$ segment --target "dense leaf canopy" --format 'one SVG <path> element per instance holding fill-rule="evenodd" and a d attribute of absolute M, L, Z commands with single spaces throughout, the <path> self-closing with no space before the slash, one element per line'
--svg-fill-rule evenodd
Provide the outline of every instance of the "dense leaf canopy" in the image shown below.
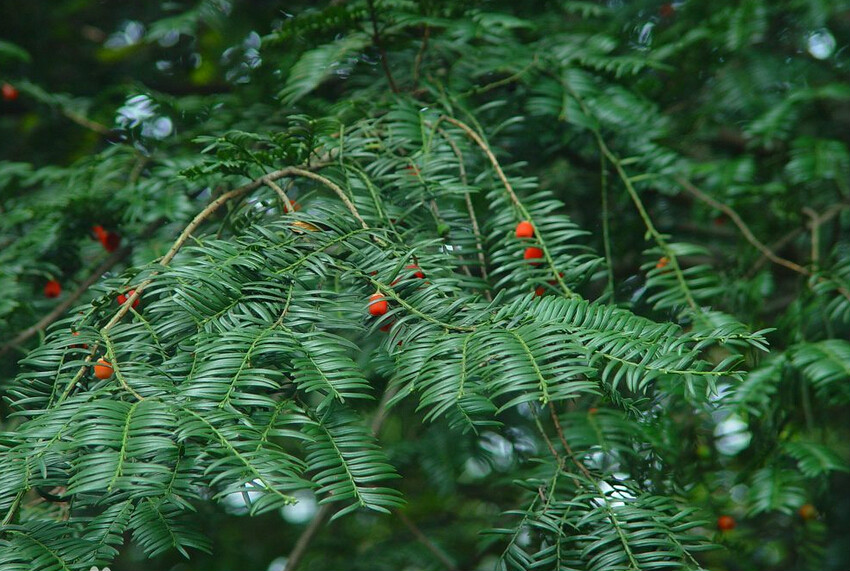
<path fill-rule="evenodd" d="M 0 387 L 0 571 L 119 569 L 503 569 L 507 570 L 846 569 L 850 563 L 849 451 L 850 375 L 850 4 L 847 0 L 587 1 L 360 0 L 320 2 L 221 0 L 121 3 L 61 0 L 4 7 L 0 30 Z"/>

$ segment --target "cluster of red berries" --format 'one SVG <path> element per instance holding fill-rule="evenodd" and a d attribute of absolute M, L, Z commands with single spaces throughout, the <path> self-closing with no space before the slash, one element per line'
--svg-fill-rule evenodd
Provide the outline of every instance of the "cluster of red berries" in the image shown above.
<path fill-rule="evenodd" d="M 95 225 L 91 229 L 106 251 L 113 252 L 120 246 L 121 240 L 121 236 L 117 233 L 105 230 L 102 225 Z M 62 291 L 62 287 L 60 282 L 54 279 L 50 279 L 45 284 L 43 291 L 45 297 L 52 298 L 60 297 Z M 17 90 L 7 83 L 2 86 L 3 98 L 9 100 L 7 87 L 14 90 L 11 99 L 17 98 Z M 295 209 L 301 208 L 292 203 Z M 135 308 L 138 303 L 137 299 L 133 306 Z M 123 301 L 118 302 L 123 304 Z"/>
<path fill-rule="evenodd" d="M 115 298 L 119 306 L 125 304 L 129 297 L 133 296 L 135 294 L 135 290 L 131 289 L 126 294 L 120 294 Z M 137 308 L 141 300 L 137 297 L 132 304 L 132 308 L 135 309 Z"/>
<path fill-rule="evenodd" d="M 386 314 L 389 309 L 388 301 L 380 292 L 376 292 L 369 297 L 368 310 L 369 314 L 375 317 L 380 317 Z M 404 269 L 413 271 L 413 276 L 419 279 L 424 279 L 425 275 L 417 264 L 409 264 Z M 394 322 L 391 321 L 379 327 L 381 331 L 388 332 Z M 397 278 L 390 285 L 394 286 L 399 282 L 401 278 Z"/>
<path fill-rule="evenodd" d="M 0 88 L 0 94 L 2 94 L 2 99 L 5 101 L 12 101 L 16 100 L 19 96 L 19 91 L 12 85 L 8 83 L 3 83 L 2 88 Z"/>
<path fill-rule="evenodd" d="M 529 221 L 522 221 L 516 226 L 515 234 L 517 238 L 530 238 L 534 237 L 534 227 Z M 524 252 L 524 260 L 532 260 L 539 259 L 544 257 L 544 253 L 542 249 L 534 246 L 528 246 Z M 533 265 L 539 265 L 540 262 L 529 262 Z"/>

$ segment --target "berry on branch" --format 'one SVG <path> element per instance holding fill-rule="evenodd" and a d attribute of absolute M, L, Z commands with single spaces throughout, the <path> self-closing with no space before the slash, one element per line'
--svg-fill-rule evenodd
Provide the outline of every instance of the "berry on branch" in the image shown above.
<path fill-rule="evenodd" d="M 534 236 L 534 227 L 530 222 L 526 221 L 522 221 L 516 226 L 515 234 L 517 238 L 530 238 Z"/>
<path fill-rule="evenodd" d="M 373 316 L 381 316 L 387 313 L 388 309 L 388 304 L 381 293 L 375 293 L 370 296 L 368 309 L 370 314 Z"/>

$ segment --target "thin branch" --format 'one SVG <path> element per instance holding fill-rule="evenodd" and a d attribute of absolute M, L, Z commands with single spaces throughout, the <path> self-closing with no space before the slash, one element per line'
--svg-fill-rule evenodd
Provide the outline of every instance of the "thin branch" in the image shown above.
<path fill-rule="evenodd" d="M 374 3 L 374 0 L 367 0 L 368 8 L 373 30 L 373 41 L 379 51 L 382 66 L 389 83 L 391 89 L 393 93 L 398 93 L 399 91 L 388 65 L 387 56 L 378 28 L 377 15 Z"/>
<path fill-rule="evenodd" d="M 675 177 L 676 182 L 692 195 L 728 215 L 739 229 L 747 241 L 759 250 L 767 259 L 776 264 L 787 268 L 806 277 L 810 277 L 814 275 L 812 271 L 792 261 L 778 255 L 755 237 L 751 231 L 734 209 L 706 194 L 694 185 L 682 177 Z M 848 205 L 838 204 L 830 208 L 822 215 L 813 218 L 819 225 L 830 218 Z M 850 290 L 843 287 L 837 287 L 836 291 L 846 298 L 850 300 Z M 822 276 L 816 279 L 820 282 L 827 281 Z"/>
<path fill-rule="evenodd" d="M 454 563 L 447 555 L 447 554 L 436 545 L 417 527 L 415 523 L 400 510 L 394 512 L 408 529 L 417 539 L 421 543 L 438 559 L 444 564 L 449 571 L 456 571 L 457 568 Z"/>
<path fill-rule="evenodd" d="M 440 121 L 444 120 L 460 129 L 480 147 L 489 160 L 506 190 L 511 200 L 524 219 L 534 223 L 530 213 L 524 206 L 519 199 L 501 167 L 499 162 L 488 145 L 476 131 L 464 123 L 447 115 L 440 116 Z M 544 253 L 544 257 L 552 272 L 556 281 L 566 296 L 571 297 L 576 295 L 566 284 L 557 268 L 545 242 L 538 235 L 538 241 Z"/>
<path fill-rule="evenodd" d="M 283 189 L 272 180 L 266 180 L 265 184 L 274 190 L 278 195 L 285 207 L 287 212 L 294 212 L 294 208 L 292 203 Z"/>
<path fill-rule="evenodd" d="M 482 238 L 479 224 L 474 209 L 469 192 L 464 192 L 464 196 L 467 209 L 471 222 L 476 243 L 478 259 L 480 263 L 482 278 L 487 282 L 488 276 Z M 464 186 L 468 186 L 468 179 L 464 163 L 464 158 L 461 150 L 457 144 L 452 138 L 444 129 L 437 127 L 437 130 L 450 146 L 458 161 L 460 178 Z M 484 295 L 489 300 L 493 300 L 489 290 L 485 290 Z"/>
<path fill-rule="evenodd" d="M 548 404 L 550 415 L 556 430 L 556 432 L 566 452 L 571 459 L 587 478 L 592 481 L 594 479 L 584 464 L 579 461 L 565 437 L 565 435 L 555 410 L 554 404 L 550 401 Z"/>
<path fill-rule="evenodd" d="M 101 135 L 108 136 L 112 134 L 113 130 L 98 122 L 92 120 L 82 115 L 64 108 L 63 107 L 62 113 L 73 122 L 85 128 L 93 131 Z"/>
<path fill-rule="evenodd" d="M 95 283 L 99 280 L 101 276 L 119 262 L 128 256 L 133 249 L 133 245 L 129 243 L 116 250 L 99 265 L 92 272 L 85 280 L 60 303 L 35 324 L 22 331 L 14 338 L 0 348 L 0 356 L 12 349 L 21 345 L 36 334 L 42 331 L 59 318 Z M 142 239 L 149 236 L 165 223 L 165 219 L 158 219 L 143 229 L 138 238 Z"/>
<path fill-rule="evenodd" d="M 608 281 L 608 285 L 613 301 L 615 294 L 613 262 L 613 257 L 611 249 L 609 219 L 609 204 L 606 159 L 604 155 L 600 155 L 600 185 L 602 201 L 602 218 L 603 244 L 606 260 Z"/>
<path fill-rule="evenodd" d="M 487 92 L 491 90 L 511 83 L 517 80 L 527 73 L 531 69 L 536 66 L 538 59 L 537 54 L 534 54 L 532 61 L 519 71 L 509 76 L 482 86 L 476 86 L 465 92 L 460 94 L 460 98 L 471 95 L 476 95 Z"/>
<path fill-rule="evenodd" d="M 701 309 L 696 302 L 686 281 L 677 256 L 664 237 L 656 228 L 632 182 L 625 170 L 621 161 L 610 149 L 602 136 L 599 127 L 590 124 L 589 128 L 594 136 L 600 151 L 615 168 L 639 214 L 647 230 L 667 257 L 679 283 L 682 291 L 688 304 L 698 316 L 702 315 Z M 562 83 L 563 87 L 577 103 L 584 114 L 590 118 L 592 114 L 582 98 L 567 83 Z"/>
<path fill-rule="evenodd" d="M 414 62 L 413 75 L 413 90 L 417 90 L 420 74 L 420 69 L 428 43 L 430 32 L 430 27 L 426 24 L 424 28 L 422 41 Z"/>
<path fill-rule="evenodd" d="M 323 524 L 330 517 L 335 507 L 332 503 L 323 505 L 318 509 L 311 522 L 300 535 L 288 557 L 284 571 L 295 571 L 313 540 L 322 528 Z M 387 416 L 389 403 L 398 390 L 389 387 L 384 393 L 375 413 L 371 426 L 372 434 L 377 437 Z"/>
<path fill-rule="evenodd" d="M 341 187 L 336 184 L 325 177 L 311 171 L 295 167 L 283 170 L 288 170 L 293 174 L 315 180 L 322 183 L 333 191 L 342 201 L 352 214 L 360 223 L 364 229 L 370 228 L 363 219 L 354 205 Z"/>
<path fill-rule="evenodd" d="M 720 210 L 726 214 L 739 229 L 746 240 L 760 251 L 767 258 L 774 263 L 781 265 L 793 271 L 806 276 L 811 276 L 811 271 L 804 267 L 794 262 L 781 257 L 776 254 L 772 251 L 763 243 L 755 237 L 749 228 L 734 209 L 708 195 L 687 180 L 682 177 L 675 177 L 676 182 L 684 189 L 695 197 L 716 209 Z"/>

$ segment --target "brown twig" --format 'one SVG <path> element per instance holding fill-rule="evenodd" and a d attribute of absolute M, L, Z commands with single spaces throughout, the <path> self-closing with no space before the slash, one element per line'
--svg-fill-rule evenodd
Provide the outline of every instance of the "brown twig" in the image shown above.
<path fill-rule="evenodd" d="M 422 41 L 414 62 L 413 77 L 413 90 L 415 91 L 418 87 L 421 64 L 423 60 L 425 51 L 426 51 L 430 34 L 430 27 L 426 24 L 424 28 Z"/>
<path fill-rule="evenodd" d="M 766 257 L 775 264 L 781 265 L 793 271 L 805 276 L 811 276 L 812 272 L 808 269 L 792 261 L 786 259 L 779 256 L 769 249 L 766 245 L 756 238 L 747 225 L 743 221 L 735 210 L 723 203 L 706 194 L 687 180 L 681 177 L 674 178 L 678 184 L 693 196 L 726 214 L 740 230 L 746 240 L 759 250 Z"/>
<path fill-rule="evenodd" d="M 519 199 L 501 167 L 500 163 L 493 153 L 490 147 L 478 133 L 466 124 L 450 116 L 442 115 L 435 127 L 443 120 L 461 129 L 468 137 L 474 141 L 485 154 L 496 172 L 511 200 L 523 219 L 533 223 L 532 216 Z M 556 282 L 568 298 L 576 295 L 566 284 L 556 266 L 546 243 L 541 237 L 537 235 L 537 240 L 543 251 L 546 262 L 552 272 Z"/>
<path fill-rule="evenodd" d="M 482 278 L 487 282 L 488 276 L 486 262 L 479 224 L 474 209 L 469 192 L 465 192 L 464 196 L 467 209 L 471 222 L 476 243 L 478 259 L 480 263 Z M 437 130 L 450 146 L 458 161 L 459 169 L 459 175 L 464 186 L 468 186 L 468 179 L 464 163 L 464 158 L 462 152 L 457 144 L 444 129 L 437 127 Z M 489 300 L 493 300 L 489 290 L 485 290 L 485 297 Z"/>
<path fill-rule="evenodd" d="M 322 528 L 324 523 L 336 507 L 330 502 L 320 507 L 309 524 L 300 535 L 288 557 L 284 571 L 295 571 L 313 540 Z M 371 424 L 372 434 L 377 437 L 387 416 L 389 403 L 397 391 L 391 388 L 385 391 L 377 408 Z"/>
<path fill-rule="evenodd" d="M 396 83 L 395 82 L 388 64 L 387 56 L 378 28 L 377 15 L 373 0 L 367 0 L 368 9 L 373 29 L 373 41 L 379 51 L 382 66 L 389 83 L 391 89 L 393 93 L 398 93 L 399 91 Z"/>
<path fill-rule="evenodd" d="M 806 277 L 810 277 L 814 275 L 812 271 L 807 268 L 780 256 L 756 238 L 734 209 L 706 194 L 682 177 L 676 177 L 676 182 L 692 195 L 728 215 L 739 229 L 747 241 L 759 250 L 767 259 L 776 264 L 787 268 Z M 839 211 L 848 206 L 843 204 L 833 205 L 827 212 L 815 218 L 819 224 L 835 215 Z M 850 290 L 839 286 L 836 291 L 846 298 L 850 300 Z M 819 277 L 818 282 L 826 281 L 825 277 Z"/>
<path fill-rule="evenodd" d="M 589 471 L 584 464 L 579 461 L 568 442 L 567 441 L 561 425 L 555 410 L 554 405 L 551 400 L 548 404 L 550 415 L 556 430 L 556 432 L 567 454 L 576 465 L 589 480 L 593 479 Z"/>
<path fill-rule="evenodd" d="M 84 116 L 69 110 L 63 108 L 62 113 L 73 122 L 85 128 L 93 131 L 101 135 L 108 136 L 112 134 L 113 130 L 100 123 L 94 121 Z"/>
<path fill-rule="evenodd" d="M 294 208 L 292 203 L 283 189 L 272 180 L 266 180 L 265 184 L 274 190 L 278 195 L 285 207 L 287 212 L 294 212 Z"/>
<path fill-rule="evenodd" d="M 400 510 L 394 512 L 408 529 L 417 539 L 421 543 L 438 559 L 444 564 L 449 571 L 456 571 L 457 568 L 453 561 L 449 558 L 445 552 L 436 545 L 417 527 L 415 523 Z"/>

